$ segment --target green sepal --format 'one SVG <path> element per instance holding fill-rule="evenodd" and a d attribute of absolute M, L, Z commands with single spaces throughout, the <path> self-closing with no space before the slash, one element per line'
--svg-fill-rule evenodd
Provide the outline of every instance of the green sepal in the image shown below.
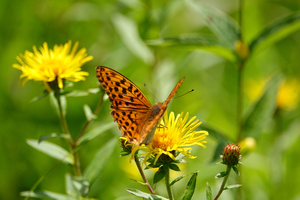
<path fill-rule="evenodd" d="M 191 199 L 193 195 L 195 190 L 197 177 L 198 173 L 197 172 L 193 174 L 188 183 L 181 199 L 182 200 L 189 200 Z"/>
<path fill-rule="evenodd" d="M 170 165 L 169 163 L 169 168 L 175 171 L 181 171 L 179 167 L 175 164 L 171 163 Z"/>
<path fill-rule="evenodd" d="M 212 191 L 211 187 L 207 181 L 206 183 L 206 200 L 212 200 L 213 199 L 212 195 Z"/>
<path fill-rule="evenodd" d="M 222 172 L 218 173 L 215 177 L 216 178 L 220 178 L 224 177 L 228 175 L 226 172 Z"/>
<path fill-rule="evenodd" d="M 240 173 L 236 166 L 232 166 L 233 171 L 239 176 L 240 176 Z"/>
<path fill-rule="evenodd" d="M 154 174 L 153 183 L 155 184 L 165 177 L 166 173 L 167 175 L 167 170 L 169 169 L 165 169 L 165 167 L 163 164 L 160 168 L 159 166 L 159 170 Z"/>

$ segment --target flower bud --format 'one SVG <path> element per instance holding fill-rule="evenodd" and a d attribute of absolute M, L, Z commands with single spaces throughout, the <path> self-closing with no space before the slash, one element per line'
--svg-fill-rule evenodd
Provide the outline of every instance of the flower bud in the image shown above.
<path fill-rule="evenodd" d="M 223 162 L 222 163 L 229 166 L 237 166 L 241 158 L 240 147 L 238 145 L 232 144 L 228 144 L 224 149 L 224 150 L 221 157 Z"/>

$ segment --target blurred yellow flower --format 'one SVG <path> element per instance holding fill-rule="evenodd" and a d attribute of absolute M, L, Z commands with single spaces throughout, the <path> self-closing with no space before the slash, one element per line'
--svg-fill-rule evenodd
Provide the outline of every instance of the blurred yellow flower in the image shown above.
<path fill-rule="evenodd" d="M 205 148 L 207 147 L 203 144 L 207 141 L 203 141 L 209 133 L 206 131 L 196 131 L 194 130 L 202 123 L 194 119 L 197 117 L 192 117 L 189 121 L 188 118 L 189 114 L 187 113 L 184 117 L 182 113 L 177 115 L 176 118 L 172 111 L 169 116 L 166 111 L 160 125 L 156 130 L 153 138 L 150 144 L 139 147 L 141 149 L 145 152 L 144 162 L 146 162 L 147 158 L 151 157 L 155 158 L 154 164 L 156 163 L 159 157 L 163 154 L 168 156 L 174 160 L 176 160 L 174 153 L 179 152 L 190 158 L 196 158 L 196 156 L 189 155 L 192 149 L 191 145 L 197 145 Z"/>
<path fill-rule="evenodd" d="M 245 138 L 241 141 L 238 143 L 238 145 L 241 149 L 241 151 L 243 154 L 244 155 L 249 152 L 251 152 L 255 151 L 255 150 L 257 146 L 256 140 L 252 137 L 247 137 Z"/>
<path fill-rule="evenodd" d="M 57 81 L 59 88 L 63 89 L 63 81 L 64 79 L 75 82 L 86 80 L 84 76 L 88 76 L 88 73 L 81 71 L 81 66 L 85 63 L 93 59 L 93 56 L 87 56 L 86 49 L 84 48 L 80 49 L 77 53 L 78 43 L 77 41 L 71 50 L 71 40 L 69 42 L 63 45 L 55 45 L 53 49 L 49 49 L 47 44 L 45 41 L 42 47 L 39 48 L 40 51 L 37 50 L 36 46 L 33 46 L 33 53 L 26 50 L 24 55 L 17 56 L 17 60 L 21 63 L 19 64 L 14 64 L 13 67 L 19 69 L 24 73 L 20 75 L 20 79 L 25 78 L 23 85 L 29 80 L 39 81 L 43 81 L 44 85 L 50 92 L 51 90 L 48 84 L 50 82 Z"/>
<path fill-rule="evenodd" d="M 277 96 L 277 108 L 279 108 L 285 110 L 290 110 L 294 109 L 298 106 L 300 99 L 300 83 L 297 79 L 293 78 L 289 78 L 281 82 L 281 83 L 278 89 Z M 252 80 L 248 80 L 246 83 L 247 87 L 246 86 L 245 92 L 251 102 L 255 102 L 256 101 L 260 98 L 264 91 L 264 88 L 268 80 L 269 79 L 266 79 L 257 81 Z"/>
<path fill-rule="evenodd" d="M 297 108 L 300 98 L 300 82 L 296 79 L 290 79 L 285 81 L 280 85 L 279 90 L 277 94 L 277 107 L 283 109 L 288 110 L 292 110 L 296 108 Z"/>

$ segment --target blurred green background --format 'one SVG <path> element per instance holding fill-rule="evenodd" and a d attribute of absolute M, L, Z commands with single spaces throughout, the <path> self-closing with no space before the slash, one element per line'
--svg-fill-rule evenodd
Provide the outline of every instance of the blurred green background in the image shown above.
<path fill-rule="evenodd" d="M 36 190 L 47 190 L 65 194 L 65 173 L 71 170 L 62 163 L 53 168 L 57 161 L 27 145 L 26 138 L 37 139 L 41 136 L 61 132 L 58 118 L 49 103 L 48 97 L 29 105 L 30 100 L 43 92 L 43 85 L 39 82 L 30 81 L 22 88 L 19 79 L 21 71 L 12 68 L 12 64 L 17 63 L 16 56 L 28 50 L 32 51 L 32 45 L 39 47 L 46 41 L 51 49 L 56 44 L 63 44 L 70 40 L 79 42 L 79 48 L 84 48 L 95 58 L 81 68 L 90 73 L 85 82 L 74 83 L 74 88 L 83 90 L 98 87 L 95 71 L 96 66 L 103 65 L 119 71 L 139 86 L 153 103 L 157 102 L 146 90 L 142 83 L 146 83 L 148 88 L 160 101 L 164 101 L 178 80 L 183 77 L 187 78 L 177 94 L 185 93 L 191 89 L 196 89 L 192 93 L 173 100 L 167 109 L 176 113 L 187 112 L 203 121 L 203 125 L 212 127 L 222 132 L 234 142 L 237 136 L 236 115 L 237 83 L 237 67 L 230 62 L 213 54 L 184 47 L 150 47 L 139 53 L 136 42 L 140 40 L 127 41 L 122 33 L 122 19 L 129 19 L 137 26 L 140 37 L 145 41 L 162 37 L 173 37 L 183 33 L 210 33 L 197 13 L 186 6 L 185 0 L 144 1 L 138 0 L 123 0 L 105 1 L 35 0 L 17 1 L 1 0 L 0 5 L 0 94 L 1 109 L 0 114 L 1 131 L 0 160 L 0 199 L 21 199 L 18 193 L 30 189 L 41 176 L 52 169 Z M 289 110 L 278 109 L 263 127 L 256 138 L 257 146 L 256 150 L 243 156 L 240 179 L 233 173 L 229 180 L 230 184 L 242 183 L 241 193 L 244 199 L 300 199 L 299 183 L 300 179 L 299 144 L 300 134 L 299 102 L 296 102 L 297 107 Z M 245 90 L 253 89 L 252 81 L 257 83 L 278 72 L 288 79 L 292 77 L 299 80 L 300 74 L 300 35 L 299 30 L 265 49 L 255 52 L 248 61 L 244 72 Z M 133 181 L 129 178 L 141 180 L 134 165 L 128 162 L 129 157 L 119 157 L 122 148 L 116 145 L 112 156 L 109 160 L 105 169 L 91 189 L 89 196 L 100 199 L 135 199 L 124 189 L 135 188 L 146 191 L 144 187 Z M 245 2 L 243 14 L 243 33 L 247 41 L 251 41 L 269 23 L 279 18 L 300 10 L 300 2 L 296 0 L 284 0 L 263 1 L 254 0 Z M 207 150 L 197 147 L 193 148 L 192 155 L 198 155 L 195 160 L 188 159 L 188 164 L 181 164 L 182 173 L 173 173 L 172 177 L 200 170 L 194 199 L 205 199 L 206 180 L 210 183 L 215 195 L 221 183 L 221 179 L 215 180 L 214 176 L 226 168 L 211 161 L 218 142 L 214 137 L 208 136 Z M 70 130 L 74 137 L 78 135 L 85 122 L 83 106 L 86 102 L 93 109 L 99 98 L 99 94 L 92 94 L 86 97 L 68 98 L 67 118 Z M 119 132 L 116 128 L 101 135 L 85 146 L 79 152 L 83 169 L 88 165 L 98 149 L 113 137 L 119 136 Z M 212 0 L 207 2 L 236 19 L 238 12 L 238 1 Z M 99 122 L 111 122 L 109 104 L 106 100 L 94 126 Z M 174 186 L 175 196 L 180 197 L 188 180 L 184 179 Z M 245 93 L 244 113 L 250 110 L 253 102 Z M 237 191 L 224 191 L 220 199 L 233 199 Z M 166 196 L 164 185 L 158 184 L 156 189 L 160 195 Z M 52 138 L 51 142 L 66 146 L 64 141 Z M 149 171 L 148 177 L 153 176 L 153 171 Z"/>

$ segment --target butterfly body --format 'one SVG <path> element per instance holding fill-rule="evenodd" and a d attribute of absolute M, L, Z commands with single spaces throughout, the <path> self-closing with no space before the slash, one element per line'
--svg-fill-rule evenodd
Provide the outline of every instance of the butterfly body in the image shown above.
<path fill-rule="evenodd" d="M 152 106 L 150 102 L 138 87 L 131 81 L 121 74 L 109 68 L 101 66 L 96 67 L 96 74 L 99 81 L 101 85 L 105 90 L 108 96 L 111 103 L 110 107 L 112 110 L 111 114 L 114 119 L 117 123 L 119 128 L 122 133 L 122 137 L 127 138 L 129 143 L 138 145 L 150 143 L 154 135 L 155 130 L 169 103 L 182 83 L 184 78 L 179 81 L 165 102 L 161 103 L 157 103 Z"/>

